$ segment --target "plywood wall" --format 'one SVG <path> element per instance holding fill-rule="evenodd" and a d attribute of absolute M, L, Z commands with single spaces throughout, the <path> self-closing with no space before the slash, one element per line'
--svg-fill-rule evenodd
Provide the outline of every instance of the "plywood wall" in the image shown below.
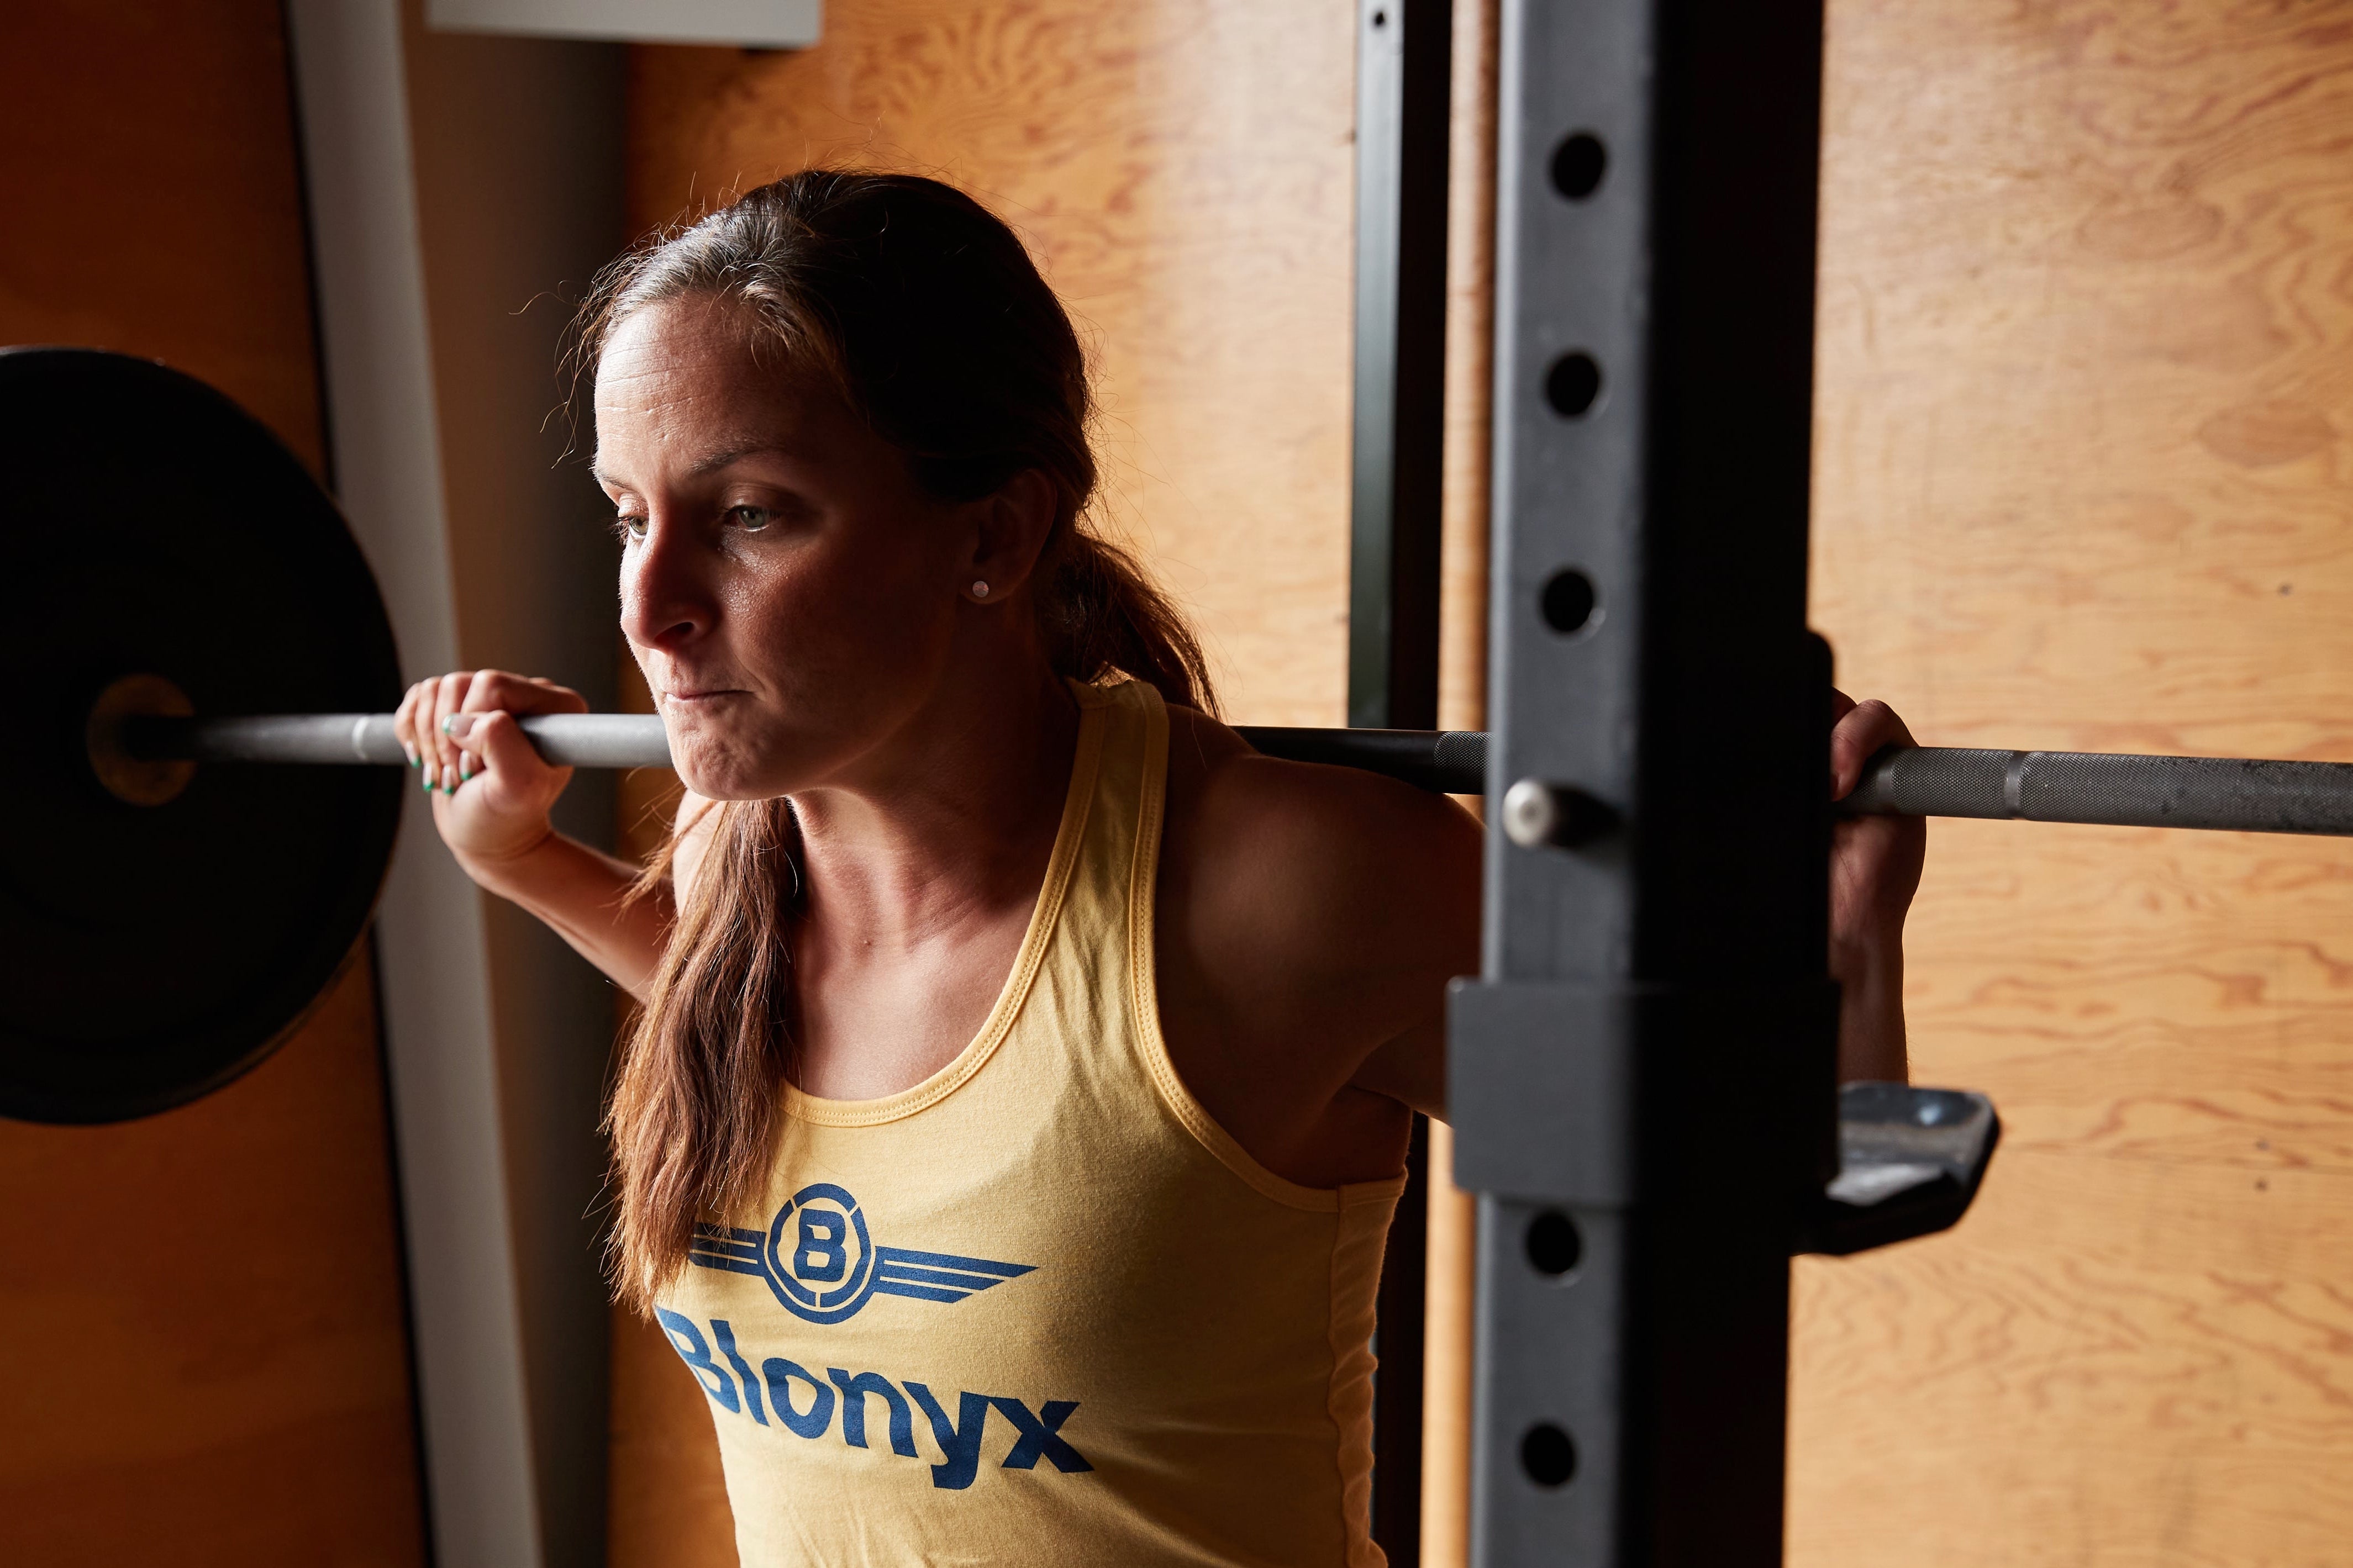
<path fill-rule="evenodd" d="M 824 42 L 791 54 L 675 48 L 636 50 L 631 93 L 630 211 L 640 228 L 666 221 L 714 196 L 811 163 L 852 163 L 934 174 L 968 188 L 1021 229 L 1093 352 L 1102 406 L 1097 442 L 1108 463 L 1104 520 L 1137 542 L 1207 634 L 1231 718 L 1268 724 L 1338 724 L 1344 705 L 1354 18 L 1345 4 L 1263 5 L 1249 0 L 1098 4 L 1089 0 L 843 0 L 828 7 Z"/>
<path fill-rule="evenodd" d="M 399 1258 L 372 976 L 364 955 L 349 967 L 295 1039 L 248 1077 L 190 1107 L 117 1127 L 0 1125 L 0 1563 L 412 1565 L 425 1561 Z M 269 0 L 124 7 L 37 1 L 10 8 L 0 79 L 10 119 L 0 150 L 8 225 L 0 254 L 0 342 L 82 343 L 157 357 L 219 385 L 318 468 L 322 444 L 295 148 L 280 8 Z"/>
<path fill-rule="evenodd" d="M 2340 5 L 1832 0 L 1823 198 L 1815 606 L 1852 689 L 1886 695 L 1935 742 L 2353 760 L 2353 10 Z M 1911 938 L 1915 1076 L 1992 1091 L 2010 1131 L 1977 1212 L 1955 1236 L 1799 1272 L 1789 1560 L 1807 1568 L 2335 1563 L 2353 1560 L 2353 843 L 1985 823 L 1937 825 Z"/>

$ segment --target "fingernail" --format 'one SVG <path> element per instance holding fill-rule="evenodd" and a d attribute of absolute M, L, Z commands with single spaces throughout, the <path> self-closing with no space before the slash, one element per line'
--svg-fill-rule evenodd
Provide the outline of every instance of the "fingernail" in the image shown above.
<path fill-rule="evenodd" d="M 402 746 L 409 766 L 416 767 L 421 766 L 421 759 L 414 745 L 403 741 Z"/>
<path fill-rule="evenodd" d="M 445 733 L 461 741 L 470 735 L 480 715 L 470 713 L 459 713 L 445 719 L 443 728 Z"/>
<path fill-rule="evenodd" d="M 472 776 L 470 769 L 466 761 L 461 760 L 459 770 L 459 778 L 461 784 L 466 782 Z"/>
<path fill-rule="evenodd" d="M 426 793 L 430 793 L 435 789 L 434 770 L 430 764 L 421 764 L 421 784 Z"/>

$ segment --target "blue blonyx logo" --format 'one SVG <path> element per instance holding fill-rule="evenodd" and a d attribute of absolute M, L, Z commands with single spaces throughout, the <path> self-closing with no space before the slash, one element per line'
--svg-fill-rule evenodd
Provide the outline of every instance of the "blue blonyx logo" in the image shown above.
<path fill-rule="evenodd" d="M 811 1323 L 832 1324 L 853 1316 L 877 1293 L 950 1304 L 1034 1270 L 1033 1266 L 873 1244 L 860 1205 L 846 1189 L 823 1183 L 806 1185 L 778 1209 L 765 1231 L 696 1225 L 689 1257 L 693 1266 L 760 1277 L 785 1308 Z"/>
<path fill-rule="evenodd" d="M 1076 1400 L 1045 1400 L 1033 1409 L 1024 1398 L 965 1391 L 954 1394 L 954 1409 L 924 1382 L 827 1365 L 821 1378 L 807 1366 L 781 1355 L 761 1358 L 756 1373 L 751 1362 L 759 1352 L 740 1348 L 729 1321 L 711 1318 L 709 1340 L 693 1318 L 659 1307 L 656 1317 L 673 1347 L 718 1409 L 764 1428 L 779 1428 L 805 1440 L 819 1440 L 835 1424 L 836 1411 L 843 1446 L 870 1452 L 870 1401 L 881 1400 L 889 1451 L 898 1458 L 919 1458 L 913 1415 L 920 1409 L 942 1458 L 931 1467 L 932 1485 L 941 1490 L 970 1489 L 978 1472 L 986 1436 L 991 1425 L 1011 1427 L 1013 1439 L 999 1464 L 1005 1469 L 1035 1471 L 1041 1459 L 1064 1475 L 1091 1472 L 1093 1467 L 1062 1433 L 1080 1407 Z"/>

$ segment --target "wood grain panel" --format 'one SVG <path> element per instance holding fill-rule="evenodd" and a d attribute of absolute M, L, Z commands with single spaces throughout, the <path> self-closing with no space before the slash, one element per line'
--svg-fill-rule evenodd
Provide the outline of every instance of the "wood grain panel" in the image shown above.
<path fill-rule="evenodd" d="M 634 223 L 658 225 L 697 203 L 808 163 L 849 163 L 936 174 L 972 190 L 1020 228 L 1080 324 L 1097 364 L 1107 521 L 1134 540 L 1197 618 L 1216 658 L 1230 718 L 1269 724 L 1338 724 L 1344 716 L 1354 21 L 1345 5 L 1263 6 L 1240 0 L 1102 5 L 1084 0 L 850 0 L 828 7 L 826 40 L 806 52 L 758 55 L 723 49 L 640 49 L 633 56 L 630 197 Z"/>
<path fill-rule="evenodd" d="M 188 1107 L 139 1122 L 98 1129 L 0 1124 L 0 1362 L 10 1419 L 0 1425 L 0 1562 L 78 1564 L 317 1563 L 395 1565 L 425 1562 L 402 1290 L 377 1061 L 373 981 L 364 960 L 351 964 L 299 1037 L 244 1079 Z"/>
<path fill-rule="evenodd" d="M 303 226 L 280 9 L 266 0 L 203 0 L 175 6 L 121 6 L 79 0 L 31 0 L 10 6 L 0 74 L 11 110 L 0 158 L 7 195 L 5 244 L 0 244 L 0 342 L 93 345 L 161 359 L 227 390 L 317 470 L 324 466 Z"/>
<path fill-rule="evenodd" d="M 353 961 L 294 1040 L 245 1079 L 190 1107 L 119 1127 L 51 1128 L 0 1121 L 0 1561 L 15 1563 L 420 1564 L 424 1558 L 403 1297 L 372 979 L 364 955 Z M 269 0 L 131 7 L 40 0 L 11 8 L 0 78 L 11 121 L 0 152 L 8 226 L 0 252 L 0 342 L 82 342 L 160 358 L 216 384 L 266 422 L 316 469 L 322 454 L 301 212 L 280 14 Z"/>
<path fill-rule="evenodd" d="M 2343 437 L 2353 416 L 2353 14 L 2341 5 L 1971 5 L 1957 0 L 1832 0 L 1826 110 L 1817 445 L 1816 611 L 1851 689 L 1889 696 L 1934 742 L 2353 759 L 2353 492 Z M 2313 1563 L 2345 1562 L 2353 1530 L 2353 846 L 2338 841 L 1994 824 L 1939 824 L 1911 937 L 1915 1076 L 1993 1091 L 2010 1131 L 1978 1211 L 1955 1235 L 1857 1259 L 1801 1265 L 1797 1289 L 1790 1555 L 1798 1564 Z"/>

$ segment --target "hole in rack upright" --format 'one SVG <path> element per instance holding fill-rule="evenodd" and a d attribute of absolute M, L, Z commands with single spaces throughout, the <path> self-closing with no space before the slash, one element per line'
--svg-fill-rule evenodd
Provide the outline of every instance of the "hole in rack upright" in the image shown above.
<path fill-rule="evenodd" d="M 1565 138 L 1555 151 L 1549 164 L 1550 180 L 1556 193 L 1569 201 L 1584 201 L 1599 188 L 1606 172 L 1608 160 L 1606 147 L 1597 136 L 1588 132 L 1577 132 Z"/>
<path fill-rule="evenodd" d="M 1581 1257 L 1581 1237 L 1571 1216 L 1558 1210 L 1546 1210 L 1530 1221 L 1524 1239 L 1525 1252 L 1532 1268 L 1547 1278 L 1558 1279 L 1575 1268 Z"/>
<path fill-rule="evenodd" d="M 1568 1433 L 1556 1423 L 1543 1422 L 1531 1426 L 1521 1440 L 1519 1456 L 1524 1472 L 1538 1486 L 1553 1489 L 1566 1484 L 1575 1474 L 1577 1460 L 1575 1446 Z"/>
<path fill-rule="evenodd" d="M 1589 576 L 1575 567 L 1566 567 L 1555 573 L 1547 580 L 1540 595 L 1539 608 L 1547 626 L 1559 636 L 1571 636 L 1585 630 L 1592 624 L 1598 605 L 1598 593 Z"/>
<path fill-rule="evenodd" d="M 1548 405 L 1563 418 L 1578 419 L 1591 411 L 1598 400 L 1602 384 L 1601 369 L 1591 355 L 1582 351 L 1572 351 L 1556 360 L 1546 375 L 1544 391 Z"/>

